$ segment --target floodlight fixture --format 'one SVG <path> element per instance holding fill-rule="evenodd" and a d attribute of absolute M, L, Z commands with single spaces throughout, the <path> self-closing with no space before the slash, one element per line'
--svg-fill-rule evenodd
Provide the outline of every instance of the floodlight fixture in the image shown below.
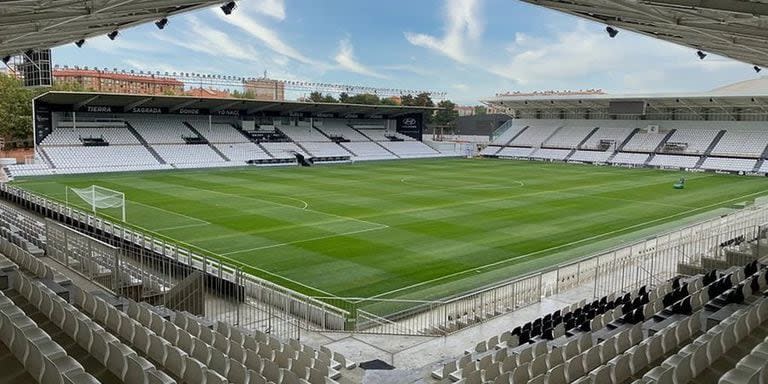
<path fill-rule="evenodd" d="M 235 2 L 236 1 L 230 1 L 220 7 L 224 14 L 226 15 L 230 15 L 236 7 L 237 6 Z"/>
<path fill-rule="evenodd" d="M 161 19 L 155 22 L 155 26 L 156 25 L 158 29 L 163 30 L 168 23 L 168 19 L 164 17 L 164 18 Z"/>

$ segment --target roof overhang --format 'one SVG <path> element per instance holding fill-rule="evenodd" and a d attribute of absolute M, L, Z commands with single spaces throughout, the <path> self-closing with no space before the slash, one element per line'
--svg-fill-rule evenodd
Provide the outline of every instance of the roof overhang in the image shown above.
<path fill-rule="evenodd" d="M 760 108 L 768 106 L 768 93 L 754 94 L 726 94 L 703 93 L 699 94 L 647 94 L 625 95 L 580 95 L 558 96 L 499 96 L 483 100 L 487 104 L 499 108 L 515 110 L 552 110 L 575 109 L 608 109 L 611 102 L 626 101 L 640 101 L 645 102 L 647 106 L 654 108 Z"/>
<path fill-rule="evenodd" d="M 378 115 L 389 117 L 395 117 L 409 114 L 426 113 L 440 109 L 429 107 L 374 105 L 369 105 L 334 103 L 322 103 L 287 101 L 263 101 L 246 99 L 226 98 L 205 98 L 194 96 L 161 96 L 82 92 L 69 92 L 51 91 L 36 97 L 37 101 L 53 105 L 69 106 L 76 110 L 89 106 L 99 107 L 103 106 L 114 107 L 120 110 L 129 110 L 136 107 L 147 108 L 159 108 L 173 113 L 182 109 L 197 109 L 206 110 L 213 113 L 225 110 L 237 110 L 246 115 L 271 112 L 284 114 L 299 113 L 316 115 L 321 114 L 333 114 L 341 116 L 351 114 L 367 116 Z"/>
<path fill-rule="evenodd" d="M 768 67 L 768 1 L 760 0 L 628 0 L 521 0 L 529 3 L 552 9 L 622 29 L 632 31 L 695 49 L 714 53 L 759 66 Z"/>
<path fill-rule="evenodd" d="M 0 56 L 20 54 L 30 49 L 45 49 L 96 36 L 103 35 L 115 30 L 123 30 L 130 27 L 186 12 L 224 3 L 224 0 L 93 0 L 83 1 L 61 0 L 13 0 L 1 2 L 0 7 Z"/>

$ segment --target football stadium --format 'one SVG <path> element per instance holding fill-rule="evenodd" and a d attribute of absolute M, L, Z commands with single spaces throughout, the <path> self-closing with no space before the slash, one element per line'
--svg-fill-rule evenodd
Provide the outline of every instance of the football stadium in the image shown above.
<path fill-rule="evenodd" d="M 0 383 L 256 384 L 409 383 L 665 383 L 768 384 L 768 77 L 758 77 L 698 92 L 613 94 L 599 90 L 486 92 L 482 115 L 462 116 L 444 92 L 303 81 L 160 72 L 125 72 L 54 65 L 51 48 L 73 43 L 79 48 L 102 34 L 114 41 L 127 28 L 154 23 L 160 31 L 172 20 L 209 8 L 227 18 L 256 2 L 166 1 L 0 1 L 0 51 L 5 67 L 0 114 L 25 137 L 5 135 L 0 188 Z M 544 12 L 556 11 L 604 25 L 607 40 L 634 33 L 689 48 L 703 61 L 710 53 L 760 70 L 767 65 L 768 1 L 665 1 L 525 0 Z M 18 108 L 5 106 L 24 89 L 31 90 Z"/>

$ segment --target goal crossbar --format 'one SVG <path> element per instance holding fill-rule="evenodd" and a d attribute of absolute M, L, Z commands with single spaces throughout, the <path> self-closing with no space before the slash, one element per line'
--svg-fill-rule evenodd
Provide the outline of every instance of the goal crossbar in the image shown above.
<path fill-rule="evenodd" d="M 122 220 L 125 223 L 126 215 L 125 194 L 121 192 L 96 185 L 91 185 L 90 187 L 82 188 L 75 188 L 67 186 L 65 195 L 66 203 L 69 206 L 69 198 L 70 192 L 84 201 L 89 204 L 93 213 L 97 213 L 97 209 L 121 208 Z"/>

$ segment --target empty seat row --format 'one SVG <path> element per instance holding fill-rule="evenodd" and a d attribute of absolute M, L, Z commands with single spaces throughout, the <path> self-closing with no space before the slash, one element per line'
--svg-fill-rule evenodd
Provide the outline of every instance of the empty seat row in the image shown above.
<path fill-rule="evenodd" d="M 83 367 L 74 359 L 57 343 L 30 318 L 10 299 L 0 292 L 0 339 L 17 359 L 21 362 L 32 377 L 40 383 L 86 384 L 99 383 L 94 377 L 84 371 Z"/>
<path fill-rule="evenodd" d="M 170 377 L 159 371 L 148 361 L 139 355 L 132 349 L 63 299 L 39 281 L 32 281 L 19 273 L 17 281 L 16 290 L 23 296 L 54 324 L 63 331 L 82 348 L 86 350 L 114 375 L 127 383 L 160 383 L 169 384 L 175 382 Z"/>

